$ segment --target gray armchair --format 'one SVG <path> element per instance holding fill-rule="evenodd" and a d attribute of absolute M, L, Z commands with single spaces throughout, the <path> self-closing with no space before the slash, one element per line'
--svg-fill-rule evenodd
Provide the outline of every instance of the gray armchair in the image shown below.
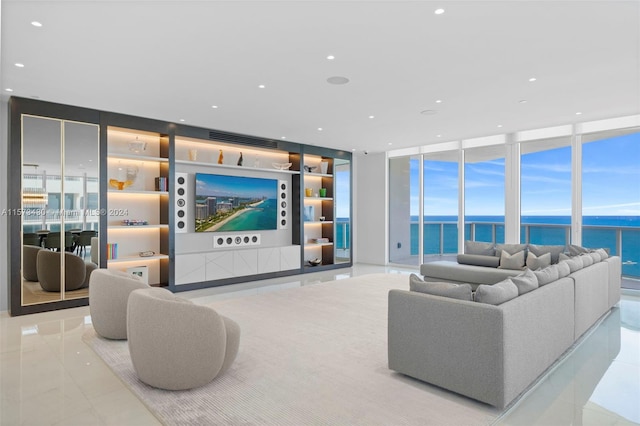
<path fill-rule="evenodd" d="M 37 253 L 36 261 L 37 279 L 44 291 L 59 292 L 61 288 L 61 254 L 65 254 L 65 291 L 71 291 L 87 287 L 93 270 L 98 266 L 90 262 L 86 262 L 81 258 L 69 252 L 57 252 L 46 250 L 39 250 Z"/>
<path fill-rule="evenodd" d="M 231 366 L 238 352 L 240 337 L 240 328 L 237 323 L 219 314 L 211 308 L 194 304 L 162 288 L 149 288 L 133 291 L 129 297 L 127 312 L 127 325 L 129 349 L 134 369 L 142 382 L 154 387 L 170 390 L 185 390 L 205 385 L 224 372 Z"/>

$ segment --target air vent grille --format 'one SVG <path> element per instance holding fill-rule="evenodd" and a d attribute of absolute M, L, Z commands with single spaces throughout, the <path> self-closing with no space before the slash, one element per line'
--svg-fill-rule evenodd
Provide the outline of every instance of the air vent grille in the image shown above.
<path fill-rule="evenodd" d="M 260 147 L 271 148 L 278 148 L 278 142 L 276 141 L 246 136 L 235 135 L 231 134 L 214 131 L 209 131 L 209 139 L 212 140 L 226 142 L 237 143 L 247 145 L 251 145 Z"/>

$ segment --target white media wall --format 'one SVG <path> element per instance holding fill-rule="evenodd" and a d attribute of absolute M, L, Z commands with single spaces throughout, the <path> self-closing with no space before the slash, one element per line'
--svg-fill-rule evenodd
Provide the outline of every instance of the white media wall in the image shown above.
<path fill-rule="evenodd" d="M 187 173 L 186 212 L 186 233 L 175 232 L 175 285 L 181 285 L 199 282 L 218 280 L 236 277 L 291 270 L 300 268 L 300 245 L 292 245 L 291 194 L 292 176 L 291 172 L 266 171 L 249 167 L 206 167 L 196 164 L 181 163 L 176 166 L 176 173 Z M 233 176 L 273 179 L 285 184 L 287 189 L 287 226 L 274 230 L 223 232 L 195 232 L 195 173 L 203 173 Z M 234 242 L 226 245 L 227 237 L 231 237 Z M 221 245 L 216 242 L 220 237 L 226 242 Z M 243 241 L 238 244 L 235 243 L 236 237 L 240 237 Z"/>

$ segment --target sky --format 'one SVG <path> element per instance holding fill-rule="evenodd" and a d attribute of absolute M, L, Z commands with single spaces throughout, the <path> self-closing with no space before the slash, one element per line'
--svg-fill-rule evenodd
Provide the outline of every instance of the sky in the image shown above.
<path fill-rule="evenodd" d="M 278 181 L 274 179 L 255 178 L 208 174 L 198 173 L 196 176 L 196 196 L 214 196 L 249 198 L 262 198 L 263 196 L 269 199 L 277 199 Z"/>
<path fill-rule="evenodd" d="M 583 216 L 640 216 L 640 133 L 628 135 L 583 144 Z M 567 216 L 571 214 L 571 148 L 569 146 L 521 155 L 521 215 L 526 216 Z M 467 215 L 504 215 L 504 178 L 505 162 L 503 158 L 483 162 L 465 164 L 465 209 Z M 426 160 L 425 165 L 425 215 L 458 215 L 458 167 L 457 163 Z M 412 160 L 410 168 L 411 188 L 411 215 L 418 215 L 418 160 Z"/>

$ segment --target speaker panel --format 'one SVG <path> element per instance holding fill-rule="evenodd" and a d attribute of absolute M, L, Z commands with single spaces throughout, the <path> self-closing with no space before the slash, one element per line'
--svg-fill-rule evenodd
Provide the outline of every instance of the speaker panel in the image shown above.
<path fill-rule="evenodd" d="M 214 236 L 213 243 L 214 248 L 227 248 L 247 246 L 251 246 L 260 245 L 261 241 L 261 234 L 223 234 L 221 235 Z"/>
<path fill-rule="evenodd" d="M 290 200 L 289 191 L 289 182 L 284 180 L 280 180 L 278 184 L 278 191 L 279 195 L 278 202 L 278 229 L 288 229 L 289 223 Z"/>
<path fill-rule="evenodd" d="M 176 205 L 175 208 L 175 233 L 184 233 L 188 232 L 187 214 L 188 202 L 188 173 L 175 173 L 174 197 Z"/>

